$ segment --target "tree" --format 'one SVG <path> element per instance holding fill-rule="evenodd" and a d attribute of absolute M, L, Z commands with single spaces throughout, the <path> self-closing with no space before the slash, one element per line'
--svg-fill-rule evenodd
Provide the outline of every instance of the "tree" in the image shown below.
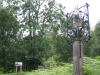
<path fill-rule="evenodd" d="M 13 63 L 9 62 L 12 60 L 8 59 L 11 57 L 12 49 L 14 49 L 14 44 L 16 41 L 16 37 L 18 33 L 19 29 L 19 23 L 16 19 L 11 12 L 9 12 L 8 8 L 4 8 L 0 9 L 0 36 L 1 34 L 0 39 L 0 47 L 1 45 L 0 52 L 1 53 L 0 56 L 1 60 L 0 61 L 1 66 L 0 67 L 4 69 L 4 72 L 7 72 L 8 69 L 9 71 L 8 66 L 9 65 Z"/>
<path fill-rule="evenodd" d="M 17 41 L 15 45 L 16 50 L 16 55 L 15 59 L 18 60 L 22 61 L 24 62 L 26 67 L 28 67 L 28 69 L 33 70 L 31 69 L 36 69 L 39 64 L 37 64 L 33 62 L 42 62 L 42 60 L 40 59 L 44 58 L 48 59 L 50 57 L 55 55 L 57 51 L 58 56 L 60 53 L 62 59 L 67 60 L 71 55 L 71 50 L 66 48 L 69 48 L 66 42 L 66 22 L 64 13 L 64 9 L 66 9 L 60 4 L 58 4 L 54 1 L 56 0 L 14 0 L 4 0 L 7 1 L 9 8 L 12 12 L 12 13 L 17 19 L 20 23 L 21 25 L 20 31 L 24 32 L 28 35 L 24 34 L 25 36 L 18 37 Z M 35 64 L 31 65 L 28 65 L 27 63 L 33 63 Z M 18 16 L 19 14 L 20 16 L 20 17 Z M 19 56 L 20 55 L 21 55 L 20 58 Z M 18 57 L 19 57 L 19 59 L 17 59 Z M 20 21 L 19 20 L 20 18 Z"/>
<path fill-rule="evenodd" d="M 100 20 L 96 25 L 93 33 L 93 37 L 94 41 L 92 47 L 92 55 L 93 57 L 99 55 L 100 55 L 100 48 L 99 43 L 100 45 L 100 39 L 99 41 L 100 37 L 100 31 L 99 33 L 100 27 Z"/>
<path fill-rule="evenodd" d="M 65 62 L 73 60 L 72 59 L 72 47 L 68 45 L 66 38 L 66 36 L 58 36 L 57 39 L 57 52 L 59 56 L 58 61 L 64 61 Z"/>

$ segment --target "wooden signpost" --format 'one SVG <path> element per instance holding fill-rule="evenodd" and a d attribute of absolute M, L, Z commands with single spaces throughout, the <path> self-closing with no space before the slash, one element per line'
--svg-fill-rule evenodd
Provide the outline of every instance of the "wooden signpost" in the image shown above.
<path fill-rule="evenodd" d="M 16 70 L 16 74 L 18 71 L 18 65 L 20 68 L 20 72 L 22 72 L 22 62 L 15 62 Z"/>
<path fill-rule="evenodd" d="M 83 63 L 83 45 L 81 41 L 75 41 L 73 45 L 73 69 L 74 75 L 83 75 L 83 67 L 82 69 Z"/>
<path fill-rule="evenodd" d="M 83 67 L 82 69 L 83 65 L 83 46 L 82 41 L 86 42 L 87 43 L 90 39 L 91 38 L 90 33 L 89 17 L 89 10 L 88 9 L 89 5 L 87 2 L 84 6 L 77 8 L 79 7 L 75 8 L 75 10 L 71 12 L 66 14 L 67 24 L 67 40 L 69 45 L 72 45 L 73 42 L 73 75 L 83 75 Z"/>

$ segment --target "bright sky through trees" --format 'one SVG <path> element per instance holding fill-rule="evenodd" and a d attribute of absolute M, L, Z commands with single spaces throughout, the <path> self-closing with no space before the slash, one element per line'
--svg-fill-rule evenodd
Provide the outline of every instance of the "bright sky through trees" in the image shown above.
<path fill-rule="evenodd" d="M 99 5 L 100 1 L 98 0 L 54 0 L 58 3 L 62 3 L 61 4 L 66 7 L 65 12 L 65 14 L 70 12 L 74 10 L 76 6 L 77 7 L 80 7 L 84 5 L 86 4 L 84 3 L 88 3 L 89 5 L 89 13 L 90 25 L 91 29 L 95 29 L 94 28 L 96 24 L 99 20 L 100 18 L 99 13 L 100 15 L 100 9 L 99 11 L 100 3 Z M 6 5 L 5 2 L 4 5 Z"/>

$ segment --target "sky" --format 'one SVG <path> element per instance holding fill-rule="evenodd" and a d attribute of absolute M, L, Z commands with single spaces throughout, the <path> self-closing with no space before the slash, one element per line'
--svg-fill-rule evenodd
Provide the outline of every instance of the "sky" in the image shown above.
<path fill-rule="evenodd" d="M 89 18 L 90 28 L 93 29 L 95 28 L 96 22 L 97 24 L 100 19 L 100 0 L 54 0 L 58 3 L 60 3 L 67 8 L 65 8 L 65 13 L 69 13 L 74 10 L 76 6 L 80 7 L 86 4 L 87 2 L 89 5 Z"/>

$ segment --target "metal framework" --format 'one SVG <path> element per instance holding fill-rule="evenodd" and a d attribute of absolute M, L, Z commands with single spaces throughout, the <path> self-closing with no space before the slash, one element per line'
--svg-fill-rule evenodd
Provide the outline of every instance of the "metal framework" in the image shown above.
<path fill-rule="evenodd" d="M 79 8 L 77 8 L 73 11 L 69 13 L 68 12 L 66 16 L 67 20 L 67 36 L 69 45 L 72 45 L 72 42 L 75 40 L 79 40 L 77 41 L 81 40 L 85 40 L 83 41 L 88 42 L 90 39 L 90 33 L 89 18 L 89 13 L 88 9 L 89 5 L 87 2 L 85 5 Z"/>

